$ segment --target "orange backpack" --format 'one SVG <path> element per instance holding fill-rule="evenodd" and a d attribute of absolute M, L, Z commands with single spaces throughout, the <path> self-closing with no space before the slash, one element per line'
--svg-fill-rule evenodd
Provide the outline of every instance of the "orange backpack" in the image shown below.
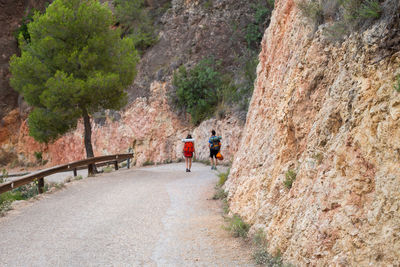
<path fill-rule="evenodd" d="M 194 144 L 191 142 L 186 142 L 184 146 L 184 152 L 191 153 L 195 152 L 194 151 Z"/>

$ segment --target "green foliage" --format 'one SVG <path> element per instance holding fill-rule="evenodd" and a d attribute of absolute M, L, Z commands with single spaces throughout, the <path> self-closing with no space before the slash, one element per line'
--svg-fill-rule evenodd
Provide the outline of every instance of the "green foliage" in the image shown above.
<path fill-rule="evenodd" d="M 220 73 L 216 70 L 219 62 L 216 62 L 212 59 L 204 59 L 192 69 L 188 70 L 183 66 L 180 67 L 178 71 L 174 73 L 173 84 L 176 90 L 174 95 L 171 96 L 174 103 L 179 109 L 187 112 L 191 115 L 192 123 L 196 125 L 202 121 L 212 116 L 216 110 L 217 105 L 219 101 L 219 93 L 223 84 Z"/>
<path fill-rule="evenodd" d="M 42 162 L 43 158 L 42 157 L 42 152 L 35 151 L 34 154 L 35 157 L 38 162 Z"/>
<path fill-rule="evenodd" d="M 265 233 L 262 229 L 259 229 L 255 235 L 253 239 L 253 243 L 255 244 L 256 248 L 252 256 L 256 263 L 262 265 L 270 267 L 281 267 L 285 266 L 282 261 L 281 254 L 279 251 L 276 256 L 272 256 L 268 251 L 267 248 L 268 246 Z"/>
<path fill-rule="evenodd" d="M 396 85 L 395 83 L 394 87 L 397 92 L 400 92 L 400 75 L 398 75 L 397 78 Z"/>
<path fill-rule="evenodd" d="M 315 0 L 308 1 L 306 0 L 302 0 L 297 3 L 297 6 L 303 16 L 310 20 L 313 24 L 318 24 L 322 23 L 323 17 L 323 11 L 322 6 L 321 6 L 319 1 Z"/>
<path fill-rule="evenodd" d="M 336 41 L 342 41 L 346 35 L 357 29 L 358 26 L 368 19 L 379 19 L 382 13 L 382 8 L 379 0 L 332 0 L 326 1 L 310 0 L 300 0 L 297 4 L 297 6 L 300 10 L 303 16 L 304 16 L 317 25 L 322 24 L 327 17 L 335 19 L 335 22 L 324 30 L 325 35 L 329 40 Z"/>
<path fill-rule="evenodd" d="M 247 25 L 246 30 L 245 38 L 249 49 L 258 50 L 262 39 L 265 28 L 266 27 L 265 22 L 270 16 L 274 7 L 274 1 L 269 0 L 264 2 L 260 2 L 256 5 L 253 6 L 254 14 L 253 21 Z"/>
<path fill-rule="evenodd" d="M 157 38 L 153 24 L 153 21 L 148 11 L 145 7 L 145 0 L 114 0 L 115 11 L 116 17 L 118 22 L 121 26 L 123 30 L 123 36 L 127 36 L 131 37 L 136 48 L 142 51 L 153 45 L 157 40 Z"/>
<path fill-rule="evenodd" d="M 127 162 L 122 162 L 120 165 L 121 168 L 127 167 Z"/>
<path fill-rule="evenodd" d="M 231 232 L 234 237 L 239 237 L 246 238 L 249 230 L 250 229 L 250 225 L 244 222 L 239 215 L 235 214 L 232 218 L 228 218 L 228 223 L 227 230 Z"/>
<path fill-rule="evenodd" d="M 7 211 L 11 210 L 11 205 L 12 201 L 8 199 L 7 194 L 8 193 L 2 193 L 4 194 L 0 194 L 0 217 L 4 216 Z"/>
<path fill-rule="evenodd" d="M 290 169 L 285 173 L 285 177 L 284 184 L 286 187 L 286 188 L 291 189 L 292 185 L 295 180 L 297 175 L 295 171 L 291 169 Z"/>
<path fill-rule="evenodd" d="M 249 48 L 251 48 L 255 47 L 261 42 L 262 36 L 262 32 L 260 32 L 259 27 L 258 25 L 251 23 L 249 24 L 248 24 L 246 29 L 246 33 L 245 37 Z"/>
<path fill-rule="evenodd" d="M 217 186 L 222 187 L 225 183 L 228 178 L 230 171 L 230 170 L 229 168 L 226 172 L 222 172 L 218 174 L 219 180 L 217 184 Z"/>
<path fill-rule="evenodd" d="M 258 248 L 253 254 L 253 258 L 257 264 L 258 264 L 270 267 L 281 267 L 286 266 L 288 265 L 284 265 L 281 256 L 278 254 L 277 256 L 273 256 L 270 254 L 268 252 L 265 248 Z"/>
<path fill-rule="evenodd" d="M 329 39 L 327 40 L 336 41 L 342 41 L 344 37 L 348 35 L 350 32 L 350 31 L 347 25 L 343 22 L 337 22 L 327 27 L 323 33 Z"/>
<path fill-rule="evenodd" d="M 123 89 L 131 83 L 136 73 L 135 68 L 138 58 L 132 39 L 128 38 L 120 38 L 121 34 L 120 30 L 111 28 L 114 23 L 111 11 L 104 5 L 95 0 L 82 1 L 78 0 L 55 0 L 47 9 L 44 14 L 34 13 L 33 22 L 28 24 L 28 31 L 30 35 L 29 43 L 20 37 L 21 57 L 14 55 L 10 62 L 10 68 L 12 73 L 11 84 L 13 88 L 23 95 L 25 99 L 34 109 L 28 119 L 30 135 L 40 142 L 50 142 L 55 140 L 61 135 L 76 127 L 78 119 L 87 113 L 91 114 L 102 109 L 119 109 L 126 104 L 126 94 Z"/>
<path fill-rule="evenodd" d="M 239 85 L 239 89 L 236 93 L 235 98 L 236 96 L 235 102 L 240 103 L 241 109 L 247 111 L 249 106 L 249 102 L 253 93 L 254 87 L 254 83 L 257 76 L 256 72 L 259 61 L 258 57 L 258 53 L 250 52 L 244 57 L 243 73 L 244 81 Z"/>
<path fill-rule="evenodd" d="M 104 167 L 103 170 L 104 173 L 109 173 L 113 171 L 115 169 L 113 167 L 109 166 L 108 167 Z"/>
<path fill-rule="evenodd" d="M 8 171 L 6 169 L 2 169 L 2 173 L 0 177 L 0 184 L 5 182 L 5 180 L 8 176 Z"/>
<path fill-rule="evenodd" d="M 14 33 L 15 38 L 18 40 L 20 39 L 20 38 L 24 40 L 25 42 L 30 43 L 31 38 L 28 29 L 28 24 L 33 21 L 33 17 L 35 12 L 39 12 L 37 10 L 33 9 L 34 10 L 30 10 L 28 14 L 26 16 L 22 18 L 21 24 Z"/>
<path fill-rule="evenodd" d="M 324 158 L 324 155 L 320 152 L 313 154 L 312 158 L 315 159 L 318 165 L 321 164 Z"/>
<path fill-rule="evenodd" d="M 213 8 L 213 0 L 206 0 L 203 4 L 203 8 L 207 10 L 209 10 Z"/>
<path fill-rule="evenodd" d="M 151 166 L 156 164 L 154 162 L 150 160 L 146 160 L 143 164 L 143 166 Z"/>
<path fill-rule="evenodd" d="M 216 200 L 221 199 L 222 200 L 227 198 L 228 194 L 225 190 L 218 186 L 216 188 L 216 192 L 213 197 L 213 200 Z"/>
<path fill-rule="evenodd" d="M 37 180 L 33 182 L 19 187 L 7 192 L 0 194 L 0 217 L 4 216 L 5 212 L 11 209 L 11 202 L 18 200 L 26 200 L 34 197 L 39 194 L 38 189 L 38 182 Z M 55 187 L 53 188 L 60 189 L 66 185 L 63 183 L 54 183 L 45 183 L 43 188 L 43 192 L 47 192 L 50 188 Z M 77 176 L 74 180 L 78 180 L 82 179 L 82 176 Z M 70 177 L 66 179 L 66 182 L 69 182 L 73 179 Z"/>
<path fill-rule="evenodd" d="M 378 0 L 366 0 L 361 6 L 358 11 L 359 16 L 364 19 L 369 19 L 371 18 L 376 19 L 380 18 L 380 17 L 382 13 L 382 8 Z"/>

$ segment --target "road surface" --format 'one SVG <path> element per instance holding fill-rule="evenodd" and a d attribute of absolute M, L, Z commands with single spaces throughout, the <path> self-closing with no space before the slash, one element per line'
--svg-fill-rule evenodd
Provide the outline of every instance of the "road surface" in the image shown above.
<path fill-rule="evenodd" d="M 252 266 L 248 247 L 239 239 L 232 238 L 222 227 L 224 222 L 219 201 L 211 200 L 218 177 L 206 165 L 194 164 L 191 173 L 186 173 L 183 163 L 165 165 L 123 170 L 99 175 L 70 183 L 65 188 L 53 193 L 45 194 L 37 200 L 20 202 L 6 217 L 0 219 L 0 266 L 175 266 Z"/>

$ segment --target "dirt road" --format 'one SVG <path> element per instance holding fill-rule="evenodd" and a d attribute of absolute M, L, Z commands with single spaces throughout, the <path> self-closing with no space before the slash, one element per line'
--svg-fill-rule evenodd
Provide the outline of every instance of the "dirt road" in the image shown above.
<path fill-rule="evenodd" d="M 73 182 L 60 191 L 45 195 L 38 200 L 31 202 L 25 202 L 0 220 L 0 266 L 252 266 L 248 248 L 238 239 L 233 238 L 221 227 L 224 223 L 221 214 L 220 203 L 211 199 L 217 179 L 216 175 L 207 166 L 195 164 L 191 173 L 185 173 L 183 163 L 119 171 Z"/>

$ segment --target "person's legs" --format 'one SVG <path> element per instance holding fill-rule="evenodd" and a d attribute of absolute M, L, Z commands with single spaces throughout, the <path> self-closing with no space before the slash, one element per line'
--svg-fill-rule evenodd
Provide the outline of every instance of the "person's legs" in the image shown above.
<path fill-rule="evenodd" d="M 187 160 L 189 160 L 189 169 L 188 167 L 189 171 L 191 170 L 192 162 L 192 158 L 191 157 Z"/>
<path fill-rule="evenodd" d="M 210 159 L 211 169 L 213 169 L 213 164 L 214 166 L 213 161 L 213 154 L 211 148 L 210 151 Z"/>
<path fill-rule="evenodd" d="M 188 159 L 189 158 L 185 157 L 186 169 L 187 172 L 188 170 Z"/>

